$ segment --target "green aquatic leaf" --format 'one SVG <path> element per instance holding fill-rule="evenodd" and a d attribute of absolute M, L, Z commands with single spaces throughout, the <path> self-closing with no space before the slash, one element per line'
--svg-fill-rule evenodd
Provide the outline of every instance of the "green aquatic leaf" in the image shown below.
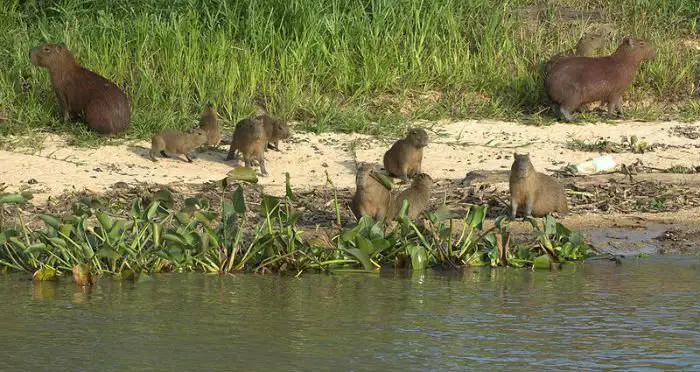
<path fill-rule="evenodd" d="M 238 214 L 244 214 L 246 210 L 246 206 L 244 197 L 243 193 L 243 189 L 240 184 L 231 196 L 231 201 L 233 204 L 233 211 Z"/>
<path fill-rule="evenodd" d="M 39 214 L 38 217 L 42 220 L 49 226 L 55 228 L 53 229 L 59 230 L 61 225 L 61 224 L 60 220 L 56 217 L 50 215 L 44 214 Z"/>
<path fill-rule="evenodd" d="M 34 272 L 33 277 L 33 281 L 47 281 L 58 280 L 58 271 L 54 268 L 50 266 L 44 266 Z"/>
<path fill-rule="evenodd" d="M 371 241 L 360 235 L 359 234 L 356 238 L 357 242 L 357 247 L 361 250 L 366 253 L 368 257 L 372 255 L 374 250 Z"/>
<path fill-rule="evenodd" d="M 483 220 L 484 222 L 487 212 L 487 205 L 483 204 L 485 205 L 477 206 L 473 207 L 467 217 L 467 223 L 471 228 L 482 229 L 483 225 Z"/>
<path fill-rule="evenodd" d="M 280 198 L 271 195 L 263 194 L 262 203 L 261 201 L 260 210 L 261 214 L 266 215 L 270 214 L 271 215 L 278 211 L 281 203 Z"/>
<path fill-rule="evenodd" d="M 450 210 L 449 209 L 445 204 L 442 204 L 434 213 L 435 216 L 437 220 L 437 222 L 442 221 L 458 218 L 460 218 L 458 214 Z"/>
<path fill-rule="evenodd" d="M 8 193 L 4 193 L 0 194 L 0 204 L 6 203 L 11 204 L 21 204 L 33 198 L 33 195 L 29 192 L 22 192 L 20 193 L 14 193 L 10 194 Z"/>
<path fill-rule="evenodd" d="M 167 208 L 171 208 L 173 204 L 173 201 L 172 192 L 164 187 L 156 192 L 154 196 L 154 200 L 159 201 L 162 206 L 167 209 Z"/>
<path fill-rule="evenodd" d="M 258 181 L 257 174 L 254 168 L 248 167 L 237 167 L 232 169 L 232 170 L 228 172 L 227 176 L 234 180 L 243 181 L 253 183 L 257 183 Z"/>
<path fill-rule="evenodd" d="M 60 235 L 66 237 L 70 237 L 71 234 L 74 228 L 75 227 L 71 224 L 61 224 L 58 230 Z"/>
<path fill-rule="evenodd" d="M 423 270 L 427 267 L 428 263 L 427 252 L 423 246 L 417 246 L 415 245 L 408 248 L 408 252 L 411 258 L 412 270 Z"/>
<path fill-rule="evenodd" d="M 290 174 L 287 172 L 285 172 L 285 184 L 286 198 L 289 200 L 294 201 L 296 198 L 292 191 L 290 178 Z"/>
<path fill-rule="evenodd" d="M 555 219 L 552 215 L 553 214 L 547 214 L 544 219 L 543 224 L 544 222 L 544 231 L 545 235 L 550 236 L 552 236 L 556 234 L 557 230 L 557 223 Z"/>
<path fill-rule="evenodd" d="M 155 215 L 160 205 L 160 201 L 153 201 L 149 206 L 147 209 L 146 214 L 146 220 L 151 221 Z"/>
<path fill-rule="evenodd" d="M 550 268 L 551 262 L 549 256 L 546 254 L 540 256 L 535 258 L 533 261 L 533 269 L 544 269 L 549 270 Z"/>
<path fill-rule="evenodd" d="M 393 187 L 393 183 L 392 180 L 383 173 L 379 172 L 372 172 L 371 175 L 377 182 L 388 190 L 391 191 Z"/>
<path fill-rule="evenodd" d="M 368 254 L 362 250 L 357 248 L 352 248 L 344 250 L 346 251 L 346 252 L 356 258 L 363 265 L 364 269 L 368 271 L 372 271 L 373 267 L 370 261 Z"/>
<path fill-rule="evenodd" d="M 380 239 L 371 240 L 371 245 L 372 243 L 373 250 L 372 254 L 375 254 L 380 253 L 391 247 L 391 243 L 387 240 L 382 238 Z"/>
<path fill-rule="evenodd" d="M 106 247 L 101 249 L 96 253 L 97 256 L 102 258 L 106 258 L 113 261 L 119 259 L 120 255 L 119 253 L 114 250 Z"/>
<path fill-rule="evenodd" d="M 105 231 L 109 231 L 112 227 L 113 222 L 112 222 L 111 218 L 104 213 L 98 213 L 96 217 L 97 217 L 98 221 L 103 229 Z"/>
<path fill-rule="evenodd" d="M 190 220 L 190 216 L 188 213 L 184 212 L 178 212 L 180 213 L 176 213 L 174 216 L 179 223 L 183 225 L 185 225 L 189 224 Z"/>

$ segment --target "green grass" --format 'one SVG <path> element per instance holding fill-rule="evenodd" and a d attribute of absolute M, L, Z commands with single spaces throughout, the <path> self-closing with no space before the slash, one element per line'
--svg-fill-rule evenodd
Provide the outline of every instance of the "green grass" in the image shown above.
<path fill-rule="evenodd" d="M 474 118 L 514 119 L 536 124 L 553 120 L 542 88 L 541 63 L 555 53 L 571 48 L 588 26 L 615 25 L 606 50 L 610 52 L 624 35 L 631 34 L 652 39 L 659 47 L 657 58 L 644 65 L 625 98 L 632 100 L 627 117 L 650 119 L 658 117 L 697 118 L 699 114 L 700 57 L 698 51 L 681 43 L 698 39 L 699 3 L 695 0 L 582 1 L 390 0 L 341 1 L 291 0 L 210 1 L 198 0 L 148 0 L 137 2 L 122 0 L 28 0 L 3 1 L 0 14 L 0 134 L 34 133 L 38 127 L 74 133 L 80 141 L 96 138 L 77 125 L 62 124 L 46 71 L 29 64 L 28 49 L 46 42 L 65 42 L 83 65 L 111 79 L 125 89 L 133 107 L 131 137 L 146 138 L 156 129 L 192 127 L 206 100 L 217 101 L 223 119 L 234 122 L 262 107 L 283 118 L 301 121 L 300 129 L 315 131 L 354 131 L 375 134 L 393 134 L 403 131 L 407 119 Z"/>

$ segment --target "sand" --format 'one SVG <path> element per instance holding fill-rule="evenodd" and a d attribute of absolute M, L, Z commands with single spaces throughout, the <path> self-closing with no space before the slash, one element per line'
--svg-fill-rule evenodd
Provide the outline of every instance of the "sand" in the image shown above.
<path fill-rule="evenodd" d="M 690 127 L 700 133 L 700 122 L 685 124 L 673 121 L 661 122 L 624 122 L 575 125 L 569 124 L 556 124 L 548 126 L 532 126 L 509 122 L 480 120 L 468 121 L 417 124 L 429 128 L 430 143 L 424 152 L 423 170 L 434 178 L 460 180 L 470 171 L 501 171 L 509 169 L 514 151 L 530 153 L 535 167 L 541 171 L 557 169 L 569 163 L 576 164 L 599 154 L 567 149 L 566 142 L 575 139 L 593 141 L 601 137 L 619 143 L 622 136 L 635 135 L 650 145 L 661 144 L 665 146 L 643 154 L 626 153 L 612 154 L 617 163 L 629 164 L 640 158 L 646 166 L 665 168 L 675 165 L 691 166 L 700 165 L 700 139 L 694 139 L 672 133 L 672 128 L 679 126 Z M 68 145 L 66 139 L 56 135 L 46 135 L 39 151 L 35 148 L 15 148 L 10 151 L 0 151 L 0 179 L 7 187 L 7 191 L 32 190 L 37 204 L 63 192 L 85 190 L 99 192 L 118 182 L 140 182 L 168 184 L 199 183 L 224 178 L 236 163 L 224 161 L 228 146 L 220 145 L 218 151 L 210 150 L 197 153 L 193 163 L 188 163 L 182 158 L 161 158 L 155 163 L 148 159 L 147 154 L 150 143 L 145 141 L 126 141 L 118 145 L 103 146 L 98 148 L 80 148 Z M 268 193 L 281 195 L 284 191 L 285 172 L 289 172 L 294 189 L 304 190 L 326 185 L 325 171 L 338 188 L 353 187 L 357 161 L 381 162 L 382 155 L 396 138 L 374 138 L 367 135 L 327 133 L 320 135 L 296 132 L 290 140 L 281 143 L 281 152 L 271 150 L 266 153 L 268 176 L 258 178 Z"/>

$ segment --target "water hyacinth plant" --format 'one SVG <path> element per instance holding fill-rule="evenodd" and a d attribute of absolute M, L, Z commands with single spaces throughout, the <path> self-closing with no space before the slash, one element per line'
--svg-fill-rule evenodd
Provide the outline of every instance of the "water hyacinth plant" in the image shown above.
<path fill-rule="evenodd" d="M 118 279 L 133 279 L 159 272 L 200 272 L 223 273 L 246 272 L 291 272 L 298 275 L 304 272 L 327 272 L 337 270 L 376 270 L 382 267 L 408 268 L 419 270 L 433 267 L 456 268 L 468 265 L 478 265 L 547 268 L 555 264 L 589 257 L 589 247 L 580 233 L 570 231 L 551 216 L 544 218 L 541 227 L 535 219 L 531 220 L 534 229 L 531 237 L 520 242 L 512 238 L 507 217 L 499 217 L 492 228 L 484 229 L 487 205 L 470 206 L 462 217 L 442 206 L 433 212 L 425 212 L 422 222 L 408 220 L 406 213 L 408 204 L 404 203 L 395 224 L 389 226 L 365 216 L 352 227 L 345 229 L 335 225 L 319 235 L 306 234 L 297 226 L 302 214 L 294 207 L 295 198 L 288 177 L 285 197 L 262 196 L 257 220 L 250 219 L 242 185 L 227 178 L 221 181 L 221 208 L 212 211 L 209 199 L 187 198 L 182 208 L 174 209 L 171 192 L 164 189 L 158 192 L 146 206 L 142 198 L 133 199 L 127 218 L 109 216 L 95 199 L 85 198 L 76 201 L 72 213 L 62 216 L 39 214 L 44 226 L 32 229 L 25 223 L 18 207 L 18 226 L 3 226 L 0 232 L 0 267 L 6 270 L 36 272 L 36 280 L 50 280 L 79 266 L 82 273 L 88 268 L 93 275 L 109 275 Z M 1 195 L 2 200 L 22 203 L 21 197 Z M 336 209 L 340 205 L 334 196 Z"/>

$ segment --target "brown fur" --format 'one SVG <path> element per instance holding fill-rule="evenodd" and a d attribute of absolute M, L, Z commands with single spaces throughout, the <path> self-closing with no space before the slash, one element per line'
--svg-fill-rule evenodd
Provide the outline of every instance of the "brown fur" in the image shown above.
<path fill-rule="evenodd" d="M 80 66 L 76 61 L 72 53 L 62 44 L 45 44 L 30 50 L 30 59 L 32 64 L 47 68 L 49 73 L 54 90 L 64 115 L 64 121 L 72 120 L 82 117 L 89 129 L 104 135 L 117 135 L 123 133 L 129 128 L 130 116 L 129 102 L 124 92 L 111 82 L 103 77 Z"/>
<path fill-rule="evenodd" d="M 152 161 L 157 161 L 155 155 L 159 153 L 165 157 L 169 157 L 166 152 L 185 155 L 188 162 L 192 162 L 189 154 L 195 149 L 201 146 L 207 142 L 207 133 L 204 129 L 196 128 L 187 132 L 183 132 L 171 130 L 157 133 L 152 136 L 152 146 L 149 155 Z"/>
<path fill-rule="evenodd" d="M 210 102 L 208 102 L 199 120 L 199 128 L 204 129 L 207 133 L 207 145 L 212 146 L 217 146 L 221 139 L 220 129 L 218 124 L 217 111 L 216 107 Z"/>
<path fill-rule="evenodd" d="M 236 151 L 240 152 L 244 158 L 245 166 L 252 167 L 255 160 L 259 163 L 262 175 L 267 175 L 265 164 L 264 153 L 267 143 L 267 139 L 262 120 L 247 118 L 238 122 L 235 127 L 231 144 L 226 160 L 230 160 L 237 159 Z"/>
<path fill-rule="evenodd" d="M 511 169 L 509 182 L 509 186 L 511 197 L 511 217 L 515 218 L 518 211 L 525 216 L 542 217 L 549 213 L 557 212 L 562 215 L 568 214 L 568 208 L 566 195 L 564 189 L 555 179 L 548 175 L 536 171 L 530 160 L 529 154 L 514 154 L 514 160 Z"/>
<path fill-rule="evenodd" d="M 406 137 L 395 142 L 388 151 L 384 154 L 383 161 L 385 170 L 392 176 L 400 178 L 404 181 L 421 173 L 421 169 L 423 153 L 423 149 L 428 143 L 428 136 L 426 131 L 421 128 L 411 128 L 408 132 Z"/>
<path fill-rule="evenodd" d="M 262 120 L 264 127 L 268 143 L 266 147 L 279 151 L 279 141 L 282 140 L 287 139 L 291 134 L 289 126 L 285 123 L 274 119 L 268 115 L 265 114 L 257 117 L 258 120 Z M 274 147 L 272 146 L 274 143 Z"/>
<path fill-rule="evenodd" d="M 391 210 L 388 220 L 393 220 L 399 213 L 402 207 L 403 201 L 407 200 L 409 204 L 407 213 L 407 217 L 411 220 L 414 220 L 428 207 L 430 198 L 430 192 L 433 182 L 432 178 L 428 174 L 420 173 L 414 178 L 411 185 L 397 196 Z"/>
<path fill-rule="evenodd" d="M 368 163 L 361 163 L 356 174 L 356 192 L 351 202 L 351 209 L 358 220 L 364 215 L 368 215 L 377 220 L 383 220 L 387 215 L 393 198 L 391 192 L 379 183 L 372 175 L 379 172 L 379 166 Z"/>
<path fill-rule="evenodd" d="M 550 98 L 554 103 L 559 105 L 559 111 L 566 121 L 572 121 L 571 113 L 583 104 L 599 101 L 608 104 L 608 109 L 611 114 L 615 111 L 622 115 L 622 96 L 627 87 L 631 84 L 641 63 L 653 57 L 656 52 L 655 46 L 650 42 L 638 39 L 626 38 L 612 55 L 601 57 L 568 57 L 562 58 L 552 65 L 545 78 L 545 89 Z"/>

